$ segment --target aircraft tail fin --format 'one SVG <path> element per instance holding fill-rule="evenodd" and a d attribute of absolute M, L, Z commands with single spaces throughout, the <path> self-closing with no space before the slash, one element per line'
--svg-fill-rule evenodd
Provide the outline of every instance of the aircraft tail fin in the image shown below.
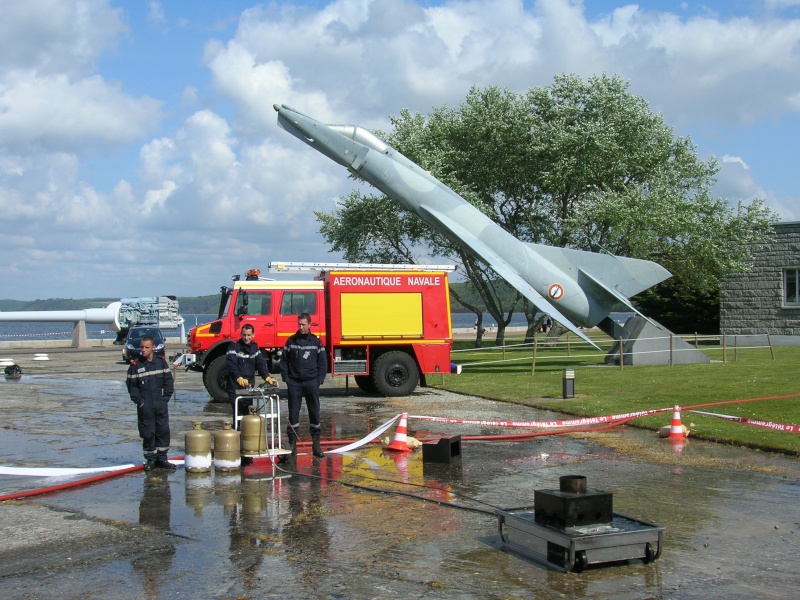
<path fill-rule="evenodd" d="M 593 282 L 595 289 L 604 290 L 606 298 L 615 300 L 610 306 L 619 302 L 631 308 L 628 298 L 663 281 L 672 275 L 660 265 L 652 261 L 557 247 L 534 244 L 528 244 L 529 248 L 553 263 L 563 270 L 576 276 L 576 280 L 580 274 Z"/>
<path fill-rule="evenodd" d="M 579 285 L 585 289 L 591 289 L 595 297 L 599 299 L 606 306 L 610 308 L 620 304 L 626 307 L 651 323 L 655 323 L 634 307 L 630 300 L 616 290 L 608 287 L 590 274 L 579 268 Z"/>

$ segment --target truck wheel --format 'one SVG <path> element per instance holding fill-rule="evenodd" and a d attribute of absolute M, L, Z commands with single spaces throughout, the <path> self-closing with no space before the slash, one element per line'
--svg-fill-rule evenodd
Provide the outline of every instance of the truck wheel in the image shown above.
<path fill-rule="evenodd" d="M 390 351 L 382 355 L 375 361 L 372 376 L 372 382 L 377 392 L 386 396 L 404 396 L 409 394 L 417 387 L 420 375 L 419 370 L 413 358 L 405 352 L 399 351 Z"/>
<path fill-rule="evenodd" d="M 356 384 L 360 390 L 367 394 L 372 395 L 378 393 L 372 381 L 370 376 L 365 375 L 363 376 L 353 376 Z"/>
<path fill-rule="evenodd" d="M 226 356 L 222 355 L 213 360 L 210 364 L 204 371 L 204 385 L 211 396 L 213 402 L 229 402 L 228 393 L 228 372 L 226 362 Z"/>

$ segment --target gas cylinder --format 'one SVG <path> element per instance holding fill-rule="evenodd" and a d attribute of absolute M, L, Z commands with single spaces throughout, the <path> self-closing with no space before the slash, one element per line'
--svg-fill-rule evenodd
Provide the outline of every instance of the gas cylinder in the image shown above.
<path fill-rule="evenodd" d="M 201 421 L 194 421 L 192 430 L 185 433 L 185 470 L 189 472 L 197 472 L 195 473 L 209 472 L 212 464 L 211 447 L 211 436 L 210 432 L 203 430 Z"/>
<path fill-rule="evenodd" d="M 244 456 L 255 456 L 265 454 L 266 450 L 265 420 L 263 416 L 255 414 L 256 406 L 250 406 L 248 415 L 244 416 L 241 421 L 241 454 Z"/>
<path fill-rule="evenodd" d="M 238 431 L 231 429 L 231 422 L 225 422 L 222 430 L 215 431 L 214 440 L 214 464 L 215 470 L 222 471 L 234 471 L 239 469 L 241 464 L 240 441 L 240 435 Z"/>

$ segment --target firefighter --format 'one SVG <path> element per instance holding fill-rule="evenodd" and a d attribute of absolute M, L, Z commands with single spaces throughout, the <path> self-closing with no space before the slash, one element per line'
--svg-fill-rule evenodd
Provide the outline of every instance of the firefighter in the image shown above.
<path fill-rule="evenodd" d="M 168 402 L 174 391 L 174 383 L 169 365 L 165 359 L 154 354 L 154 339 L 145 335 L 140 342 L 141 358 L 132 361 L 127 372 L 126 384 L 131 400 L 137 405 L 138 425 L 139 434 L 143 441 L 143 449 L 145 461 L 144 470 L 149 471 L 160 468 L 174 471 L 176 467 L 167 461 L 167 457 L 170 441 Z"/>
<path fill-rule="evenodd" d="M 299 419 L 303 396 L 305 397 L 309 416 L 309 429 L 312 440 L 312 451 L 314 456 L 320 458 L 324 456 L 320 444 L 321 425 L 320 420 L 319 388 L 323 383 L 327 373 L 327 363 L 326 350 L 317 336 L 310 332 L 310 315 L 302 312 L 298 317 L 298 331 L 288 339 L 281 356 L 280 368 L 282 378 L 287 383 L 289 422 L 287 433 L 291 450 L 296 453 L 297 432 L 300 424 Z"/>
<path fill-rule="evenodd" d="M 255 375 L 257 371 L 267 384 L 276 385 L 277 381 L 269 376 L 268 368 L 258 346 L 254 341 L 254 327 L 250 324 L 244 324 L 241 329 L 239 341 L 230 343 L 226 356 L 226 364 L 228 372 L 228 394 L 233 418 L 236 419 L 236 398 L 241 394 L 241 390 L 252 388 L 255 383 Z"/>

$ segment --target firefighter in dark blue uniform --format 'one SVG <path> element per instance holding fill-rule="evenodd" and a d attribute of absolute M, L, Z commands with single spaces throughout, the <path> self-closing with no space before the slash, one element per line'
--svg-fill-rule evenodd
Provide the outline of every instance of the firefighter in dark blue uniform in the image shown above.
<path fill-rule="evenodd" d="M 321 425 L 320 416 L 319 388 L 323 383 L 327 373 L 327 361 L 326 350 L 317 336 L 310 332 L 310 314 L 303 313 L 298 316 L 298 331 L 288 339 L 283 351 L 280 365 L 282 378 L 287 383 L 289 420 L 287 431 L 289 445 L 294 453 L 296 449 L 297 432 L 300 425 L 299 418 L 303 397 L 305 397 L 309 415 L 309 428 L 312 439 L 312 453 L 319 458 L 324 456 L 320 444 Z"/>
<path fill-rule="evenodd" d="M 235 404 L 237 396 L 241 395 L 242 391 L 251 388 L 255 385 L 255 377 L 256 371 L 269 385 L 276 385 L 278 381 L 270 377 L 266 363 L 259 349 L 258 344 L 254 342 L 254 329 L 252 325 L 246 324 L 241 327 L 240 340 L 230 343 L 226 356 L 226 364 L 228 372 L 228 395 L 232 411 L 232 418 L 236 417 Z M 247 404 L 251 404 L 248 399 Z"/>
<path fill-rule="evenodd" d="M 174 383 L 169 365 L 164 358 L 154 355 L 154 342 L 152 337 L 144 336 L 140 343 L 141 358 L 131 362 L 127 375 L 126 383 L 131 400 L 137 405 L 138 425 L 139 434 L 143 441 L 143 449 L 145 461 L 144 470 L 149 472 L 154 468 L 175 470 L 175 466 L 168 462 L 167 457 L 170 441 L 168 402 L 174 393 Z"/>

